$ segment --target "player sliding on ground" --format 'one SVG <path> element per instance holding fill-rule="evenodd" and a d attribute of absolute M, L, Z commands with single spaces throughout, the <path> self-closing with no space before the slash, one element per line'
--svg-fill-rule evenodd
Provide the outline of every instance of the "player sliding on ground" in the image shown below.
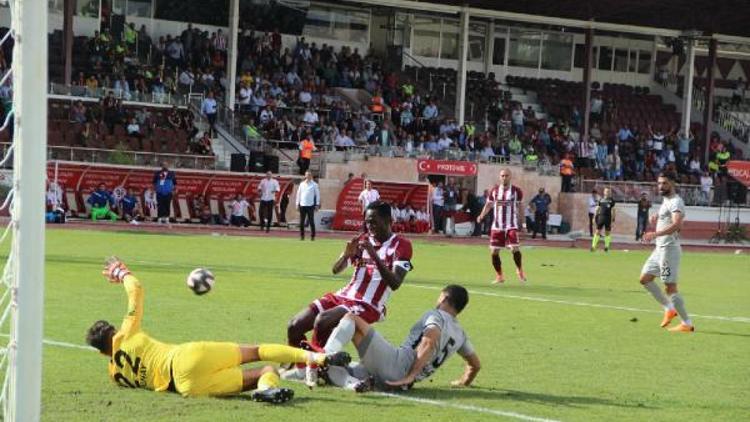
<path fill-rule="evenodd" d="M 322 351 L 330 334 L 345 314 L 351 312 L 371 324 L 383 319 L 386 312 L 386 304 L 392 292 L 399 288 L 407 274 L 411 269 L 412 246 L 409 240 L 391 231 L 391 207 L 386 203 L 377 201 L 369 204 L 365 213 L 365 224 L 368 232 L 359 235 L 348 242 L 344 250 L 333 266 L 332 273 L 338 274 L 350 265 L 354 267 L 354 272 L 349 283 L 335 293 L 328 293 L 313 302 L 301 311 L 288 323 L 288 340 L 290 345 L 299 347 L 306 343 L 305 333 L 313 329 L 312 339 L 308 344 L 313 350 Z M 317 382 L 317 366 L 291 368 L 281 373 L 284 379 L 303 380 L 311 387 Z"/>
<path fill-rule="evenodd" d="M 449 285 L 442 290 L 438 299 L 436 308 L 428 311 L 413 325 L 406 339 L 398 349 L 390 344 L 363 319 L 351 313 L 347 314 L 332 333 L 326 345 L 326 350 L 340 350 L 351 340 L 356 347 L 361 361 L 346 368 L 338 367 L 329 367 L 326 371 L 328 379 L 332 384 L 359 392 L 364 392 L 373 389 L 407 389 L 412 387 L 414 383 L 429 378 L 456 351 L 467 363 L 462 377 L 452 382 L 455 387 L 469 386 L 480 370 L 480 361 L 465 333 L 455 318 L 464 309 L 468 302 L 468 293 L 464 287 L 456 285 Z"/>
<path fill-rule="evenodd" d="M 351 360 L 345 352 L 328 355 L 306 351 L 285 345 L 263 344 L 256 346 L 225 342 L 194 342 L 175 345 L 158 342 L 140 329 L 143 316 L 144 295 L 141 283 L 119 259 L 113 257 L 108 260 L 103 273 L 110 282 L 123 284 L 128 296 L 128 311 L 119 330 L 106 321 L 101 320 L 94 323 L 88 331 L 86 339 L 88 344 L 110 358 L 109 375 L 120 386 L 132 388 L 142 388 L 160 392 L 167 391 L 176 392 L 186 397 L 203 396 L 224 396 L 238 394 L 244 391 L 255 390 L 252 394 L 252 400 L 276 403 L 286 402 L 293 397 L 293 390 L 279 387 L 279 376 L 272 366 L 243 369 L 241 365 L 257 361 L 314 363 L 320 365 L 346 365 Z"/>
<path fill-rule="evenodd" d="M 679 237 L 685 215 L 685 206 L 683 200 L 675 191 L 674 175 L 667 173 L 662 173 L 657 180 L 657 185 L 663 201 L 657 213 L 651 217 L 651 224 L 656 220 L 656 231 L 644 233 L 643 238 L 644 242 L 656 241 L 654 250 L 645 263 L 641 272 L 640 282 L 643 286 L 664 308 L 665 312 L 661 327 L 667 327 L 678 314 L 682 320 L 681 324 L 668 330 L 674 332 L 694 332 L 694 327 L 687 312 L 684 301 L 677 288 L 677 283 L 681 252 Z M 658 276 L 664 282 L 667 296 L 663 294 L 654 280 Z"/>
<path fill-rule="evenodd" d="M 520 188 L 511 184 L 511 172 L 507 169 L 502 169 L 499 174 L 500 185 L 492 188 L 489 197 L 476 221 L 480 225 L 491 208 L 494 216 L 490 236 L 490 247 L 492 264 L 496 272 L 496 277 L 492 284 L 500 284 L 505 282 L 502 270 L 502 265 L 499 253 L 502 248 L 507 246 L 512 252 L 518 278 L 524 284 L 527 280 L 522 265 L 522 257 L 518 235 L 518 231 L 521 226 L 519 208 L 523 209 L 523 194 Z"/>

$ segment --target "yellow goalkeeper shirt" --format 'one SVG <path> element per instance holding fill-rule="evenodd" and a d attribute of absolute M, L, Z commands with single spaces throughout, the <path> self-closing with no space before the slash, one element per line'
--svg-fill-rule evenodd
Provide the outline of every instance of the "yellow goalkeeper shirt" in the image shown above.
<path fill-rule="evenodd" d="M 109 364 L 109 374 L 113 381 L 122 386 L 132 388 L 142 388 L 158 391 L 164 391 L 168 389 L 170 381 L 170 368 L 172 359 L 177 346 L 160 342 L 152 338 L 141 330 L 141 323 L 143 315 L 144 296 L 143 289 L 139 280 L 131 275 L 124 277 L 123 283 L 128 297 L 128 311 L 119 330 L 112 339 L 112 359 Z"/>

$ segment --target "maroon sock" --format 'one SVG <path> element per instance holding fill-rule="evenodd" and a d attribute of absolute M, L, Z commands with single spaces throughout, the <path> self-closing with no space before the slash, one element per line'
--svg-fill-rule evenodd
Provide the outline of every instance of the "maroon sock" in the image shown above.
<path fill-rule="evenodd" d="M 522 255 L 520 251 L 515 251 L 512 253 L 514 262 L 518 270 L 522 270 Z"/>
<path fill-rule="evenodd" d="M 502 267 L 501 260 L 499 255 L 494 255 L 493 253 L 492 258 L 492 263 L 497 275 L 502 275 Z"/>

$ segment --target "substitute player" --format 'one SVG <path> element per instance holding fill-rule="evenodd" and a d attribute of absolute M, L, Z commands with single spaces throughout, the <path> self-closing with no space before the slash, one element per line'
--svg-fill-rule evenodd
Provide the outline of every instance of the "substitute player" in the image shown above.
<path fill-rule="evenodd" d="M 105 320 L 96 321 L 89 329 L 86 338 L 87 343 L 109 358 L 109 376 L 121 387 L 142 388 L 160 392 L 166 391 L 177 392 L 185 397 L 206 396 L 228 396 L 255 389 L 252 395 L 253 400 L 276 403 L 285 402 L 293 397 L 293 390 L 279 387 L 279 377 L 273 367 L 242 369 L 241 364 L 259 361 L 284 362 L 312 362 L 322 365 L 332 364 L 347 365 L 351 359 L 342 353 L 333 356 L 310 352 L 284 345 L 266 344 L 255 346 L 224 342 L 194 342 L 175 345 L 160 342 L 147 335 L 141 328 L 144 309 L 144 293 L 140 282 L 119 259 L 111 258 L 102 273 L 113 283 L 122 283 L 128 295 L 128 311 L 119 330 Z"/>
<path fill-rule="evenodd" d="M 313 330 L 312 340 L 308 343 L 311 348 L 320 351 L 325 344 L 331 332 L 346 313 L 354 313 L 370 324 L 383 320 L 386 313 L 386 304 L 393 291 L 399 288 L 407 274 L 411 270 L 412 246 L 409 240 L 391 231 L 391 210 L 389 204 L 382 202 L 376 202 L 368 205 L 365 215 L 367 232 L 359 235 L 347 243 L 345 249 L 333 265 L 332 272 L 338 274 L 350 265 L 354 267 L 354 272 L 349 283 L 335 293 L 328 293 L 313 302 L 295 316 L 288 324 L 288 340 L 290 345 L 300 347 L 306 340 L 305 335 L 308 331 Z M 304 379 L 309 384 L 317 382 L 317 370 L 306 370 L 298 365 L 297 368 L 286 371 L 281 375 L 286 379 Z"/>
<path fill-rule="evenodd" d="M 687 312 L 684 301 L 677 288 L 678 273 L 681 256 L 681 248 L 679 240 L 679 235 L 685 216 L 685 206 L 681 197 L 676 193 L 674 175 L 667 173 L 662 173 L 657 180 L 658 189 L 664 199 L 657 214 L 651 217 L 652 223 L 656 219 L 656 230 L 644 233 L 643 238 L 645 242 L 656 241 L 654 250 L 645 263 L 641 272 L 640 282 L 643 286 L 664 308 L 665 312 L 661 327 L 667 327 L 678 313 L 682 321 L 681 324 L 668 330 L 674 332 L 694 332 L 694 327 Z M 655 277 L 660 277 L 665 286 L 666 297 L 654 281 Z"/>
<path fill-rule="evenodd" d="M 398 388 L 410 388 L 414 383 L 428 378 L 456 352 L 465 360 L 466 366 L 462 377 L 452 382 L 455 387 L 469 387 L 481 368 L 480 360 L 467 336 L 456 319 L 458 314 L 464 309 L 468 302 L 468 292 L 463 286 L 450 285 L 441 290 L 436 308 L 428 311 L 413 325 L 407 337 L 400 347 L 394 347 L 389 343 L 363 319 L 356 315 L 349 313 L 341 321 L 332 334 L 326 346 L 326 350 L 341 350 L 350 340 L 356 346 L 361 362 L 352 364 L 348 368 L 330 367 L 326 370 L 329 380 L 335 385 L 359 392 L 368 391 L 374 387 L 379 389 Z"/>
<path fill-rule="evenodd" d="M 598 201 L 597 206 L 594 212 L 594 216 L 596 224 L 596 232 L 595 232 L 592 240 L 591 251 L 593 252 L 597 249 L 601 234 L 603 228 L 604 230 L 604 251 L 608 252 L 611 242 L 611 229 L 612 225 L 615 221 L 615 217 L 616 213 L 615 208 L 615 202 L 612 196 L 611 188 L 608 187 L 603 189 L 603 197 Z"/>
<path fill-rule="evenodd" d="M 507 247 L 511 250 L 518 278 L 523 283 L 527 281 L 522 266 L 522 256 L 519 246 L 518 230 L 521 226 L 519 208 L 522 207 L 523 194 L 520 188 L 511 184 L 511 172 L 507 169 L 502 169 L 499 174 L 500 185 L 493 187 L 481 213 L 476 220 L 479 225 L 492 208 L 493 214 L 493 221 L 490 234 L 490 247 L 492 264 L 496 272 L 496 277 L 493 284 L 500 284 L 504 282 L 501 260 L 499 254 L 501 248 Z"/>

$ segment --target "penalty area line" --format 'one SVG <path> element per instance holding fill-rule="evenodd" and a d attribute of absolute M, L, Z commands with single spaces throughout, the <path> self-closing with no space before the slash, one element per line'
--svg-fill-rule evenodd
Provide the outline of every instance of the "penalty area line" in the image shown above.
<path fill-rule="evenodd" d="M 643 309 L 623 306 L 600 304 L 576 301 L 571 301 L 539 297 L 508 294 L 469 290 L 469 293 L 478 295 L 503 298 L 514 299 L 547 303 L 551 303 L 574 306 L 596 308 L 635 312 L 662 314 L 662 311 Z M 750 323 L 750 318 L 746 317 L 734 317 L 692 314 L 691 317 L 731 322 L 746 323 Z M 403 286 L 439 291 L 443 289 L 439 287 L 405 283 Z"/>
<path fill-rule="evenodd" d="M 421 404 L 458 409 L 460 410 L 469 411 L 517 419 L 520 420 L 536 422 L 560 422 L 558 420 L 531 416 L 509 411 L 505 411 L 471 405 L 466 405 L 457 403 L 453 403 L 445 401 L 435 400 L 408 396 L 399 394 L 381 392 L 376 394 L 382 396 Z"/>

